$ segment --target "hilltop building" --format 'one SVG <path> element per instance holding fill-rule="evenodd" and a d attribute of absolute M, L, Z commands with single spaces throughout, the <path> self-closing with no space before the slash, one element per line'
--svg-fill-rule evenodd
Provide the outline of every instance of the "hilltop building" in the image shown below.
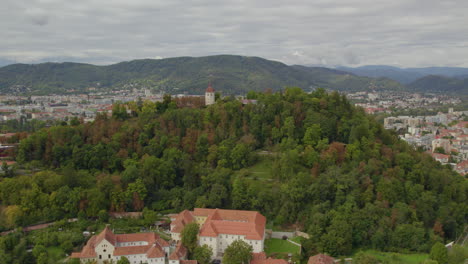
<path fill-rule="evenodd" d="M 254 211 L 227 210 L 219 209 L 210 209 L 196 208 L 192 211 L 185 210 L 175 216 L 171 224 L 171 236 L 173 240 L 178 241 L 182 238 L 180 235 L 185 225 L 192 222 L 196 222 L 200 226 L 199 237 L 199 244 L 202 246 L 206 244 L 212 248 L 214 258 L 222 256 L 226 248 L 234 241 L 239 239 L 252 246 L 254 253 L 261 253 L 264 248 L 266 218 L 258 212 Z"/>
<path fill-rule="evenodd" d="M 99 264 L 107 263 L 111 261 L 116 262 L 124 256 L 133 264 L 141 263 L 156 264 L 163 264 L 167 263 L 165 258 L 169 258 L 171 264 L 196 264 L 196 261 L 190 261 L 186 260 L 187 255 L 187 251 L 180 243 L 170 255 L 170 244 L 154 233 L 115 234 L 107 226 L 100 234 L 92 236 L 83 248 L 81 252 L 72 253 L 71 258 L 79 258 L 81 263 L 86 263 L 90 261 L 95 261 Z"/>
<path fill-rule="evenodd" d="M 205 92 L 205 105 L 211 105 L 215 103 L 215 92 L 210 83 L 208 87 Z"/>

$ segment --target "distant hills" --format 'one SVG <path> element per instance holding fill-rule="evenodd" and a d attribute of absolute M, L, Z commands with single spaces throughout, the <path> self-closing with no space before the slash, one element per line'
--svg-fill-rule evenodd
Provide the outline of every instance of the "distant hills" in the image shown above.
<path fill-rule="evenodd" d="M 309 90 L 319 87 L 342 91 L 391 90 L 398 90 L 457 93 L 468 93 L 467 83 L 468 69 L 460 68 L 436 68 L 403 69 L 387 66 L 367 66 L 355 68 L 341 67 L 334 69 L 294 65 L 290 66 L 280 62 L 268 60 L 262 58 L 231 55 L 218 55 L 202 57 L 182 57 L 162 59 L 148 59 L 128 61 L 106 66 L 98 66 L 90 64 L 76 63 L 11 64 L 0 68 L 0 92 L 5 93 L 15 92 L 19 93 L 46 94 L 54 92 L 60 93 L 72 90 L 81 91 L 92 86 L 99 89 L 120 88 L 150 88 L 173 94 L 185 92 L 192 94 L 202 94 L 210 81 L 214 87 L 225 94 L 243 94 L 250 90 L 261 91 L 268 89 L 275 91 L 283 89 L 289 86 L 296 86 Z M 426 75 L 445 74 L 450 76 L 442 77 L 426 77 Z"/>
<path fill-rule="evenodd" d="M 383 77 L 389 78 L 404 84 L 408 84 L 426 76 L 433 75 L 437 75 L 446 77 L 457 78 L 468 78 L 468 68 L 448 67 L 438 67 L 416 68 L 400 68 L 391 66 L 379 65 L 369 65 L 354 68 L 341 66 L 337 67 L 338 70 L 349 72 L 359 76 L 374 77 L 372 78 Z"/>
<path fill-rule="evenodd" d="M 280 62 L 254 57 L 227 55 L 219 55 L 203 57 L 180 57 L 156 60 L 150 59 L 128 61 L 106 66 L 97 66 L 89 64 L 75 63 L 46 63 L 30 65 L 24 64 L 13 64 L 0 68 L 0 92 L 10 92 L 14 91 L 39 93 L 64 92 L 71 89 L 82 90 L 88 87 L 104 88 L 113 87 L 146 87 L 173 93 L 186 92 L 196 94 L 200 94 L 204 92 L 210 79 L 215 89 L 226 94 L 242 94 L 250 90 L 261 91 L 268 89 L 276 91 L 289 86 L 297 86 L 307 90 L 317 87 L 345 91 L 355 91 L 375 89 L 382 89 L 403 90 L 403 86 L 397 82 L 386 78 L 372 78 L 359 76 L 338 70 L 318 67 L 289 66 Z"/>

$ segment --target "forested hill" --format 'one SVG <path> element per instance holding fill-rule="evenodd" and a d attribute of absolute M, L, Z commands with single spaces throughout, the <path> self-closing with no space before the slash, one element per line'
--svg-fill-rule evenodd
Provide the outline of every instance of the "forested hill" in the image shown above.
<path fill-rule="evenodd" d="M 337 90 L 367 90 L 371 88 L 376 89 L 403 89 L 402 85 L 394 81 L 383 78 L 376 79 L 356 76 L 345 72 L 325 68 L 294 66 L 289 66 L 282 63 L 261 58 L 229 55 L 219 55 L 204 57 L 183 57 L 155 60 L 149 59 L 129 61 L 107 66 L 97 66 L 88 64 L 72 63 L 46 63 L 33 65 L 15 64 L 0 68 L 0 92 L 27 92 L 47 94 L 53 92 L 65 92 L 73 89 L 78 91 L 90 87 L 102 88 L 141 87 L 153 88 L 172 94 L 184 92 L 195 94 L 202 94 L 211 80 L 216 89 L 226 94 L 244 94 L 249 90 L 260 91 L 270 89 L 277 91 L 287 86 L 298 86 L 308 90 L 312 88 L 319 87 Z"/>
<path fill-rule="evenodd" d="M 4 228 L 71 217 L 94 217 L 105 211 L 138 211 L 144 208 L 161 212 L 177 212 L 195 207 L 228 208 L 261 211 L 274 226 L 295 226 L 310 234 L 311 238 L 303 243 L 307 257 L 321 251 L 336 256 L 345 255 L 357 248 L 372 248 L 384 250 L 428 251 L 435 241 L 452 241 L 467 222 L 468 206 L 468 182 L 464 177 L 435 161 L 428 155 L 414 150 L 363 112 L 349 103 L 345 97 L 335 92 L 329 94 L 320 89 L 308 95 L 299 88 L 290 88 L 281 93 L 249 93 L 249 98 L 256 99 L 258 103 L 245 105 L 231 98 L 226 98 L 208 107 L 188 108 L 194 104 L 186 99 L 175 101 L 168 96 L 161 102 L 129 103 L 130 115 L 121 104 L 114 105 L 113 116 L 99 115 L 93 123 L 81 124 L 78 120 L 59 126 L 44 129 L 22 140 L 18 150 L 17 161 L 26 168 L 42 166 L 47 169 L 30 176 L 3 177 L 0 181 L 0 225 Z"/>
<path fill-rule="evenodd" d="M 463 79 L 459 78 L 453 78 L 442 76 L 433 75 L 429 75 L 419 79 L 409 84 L 409 86 L 412 90 L 422 92 L 430 92 L 437 93 L 441 91 L 454 94 L 464 95 L 468 95 L 468 78 Z"/>

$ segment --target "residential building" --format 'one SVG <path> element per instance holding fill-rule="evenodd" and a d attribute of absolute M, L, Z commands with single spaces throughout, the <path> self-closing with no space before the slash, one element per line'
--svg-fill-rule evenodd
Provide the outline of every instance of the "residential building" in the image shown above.
<path fill-rule="evenodd" d="M 195 208 L 194 211 L 185 210 L 175 217 L 175 221 L 171 222 L 171 233 L 172 239 L 177 241 L 181 239 L 180 235 L 185 225 L 192 222 L 196 222 L 200 226 L 199 237 L 199 242 L 200 246 L 207 245 L 213 249 L 213 257 L 221 257 L 228 246 L 235 240 L 241 240 L 252 246 L 254 253 L 261 253 L 264 248 L 266 218 L 258 212 L 254 211 L 227 210 L 219 209 L 211 209 Z"/>
<path fill-rule="evenodd" d="M 108 226 L 99 234 L 91 237 L 83 248 L 81 252 L 72 253 L 71 258 L 79 258 L 82 264 L 91 261 L 95 261 L 99 264 L 102 264 L 106 261 L 117 261 L 124 256 L 129 260 L 131 264 L 143 263 L 154 264 L 165 264 L 165 261 L 170 252 L 170 248 L 168 242 L 167 242 L 154 233 L 114 234 Z"/>
<path fill-rule="evenodd" d="M 432 141 L 432 149 L 433 153 L 439 147 L 443 149 L 445 153 L 450 153 L 451 148 L 450 145 L 450 140 L 446 139 L 439 138 Z"/>

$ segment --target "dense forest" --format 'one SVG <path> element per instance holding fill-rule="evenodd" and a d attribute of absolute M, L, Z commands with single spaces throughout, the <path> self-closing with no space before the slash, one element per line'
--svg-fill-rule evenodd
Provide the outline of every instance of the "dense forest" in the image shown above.
<path fill-rule="evenodd" d="M 464 177 L 435 161 L 427 154 L 418 152 L 399 139 L 394 133 L 387 130 L 337 92 L 329 93 L 319 89 L 309 94 L 298 88 L 289 88 L 282 92 L 249 92 L 248 97 L 258 101 L 249 105 L 229 97 L 220 99 L 213 105 L 206 107 L 187 101 L 176 100 L 167 95 L 162 102 L 136 102 L 114 105 L 112 116 L 100 115 L 91 123 L 72 122 L 40 130 L 21 141 L 17 153 L 17 161 L 25 168 L 44 168 L 40 172 L 30 175 L 5 176 L 0 180 L 1 228 L 6 229 L 44 221 L 49 221 L 73 217 L 98 217 L 100 213 L 108 211 L 139 211 L 145 208 L 161 212 L 172 212 L 199 207 L 257 210 L 266 216 L 272 227 L 298 228 L 310 234 L 312 238 L 302 243 L 307 253 L 326 252 L 334 256 L 346 255 L 356 248 L 403 251 L 428 251 L 435 242 L 451 241 L 461 232 L 468 219 L 468 182 Z M 266 175 L 258 176 L 249 169 L 261 162 L 267 162 Z"/>

